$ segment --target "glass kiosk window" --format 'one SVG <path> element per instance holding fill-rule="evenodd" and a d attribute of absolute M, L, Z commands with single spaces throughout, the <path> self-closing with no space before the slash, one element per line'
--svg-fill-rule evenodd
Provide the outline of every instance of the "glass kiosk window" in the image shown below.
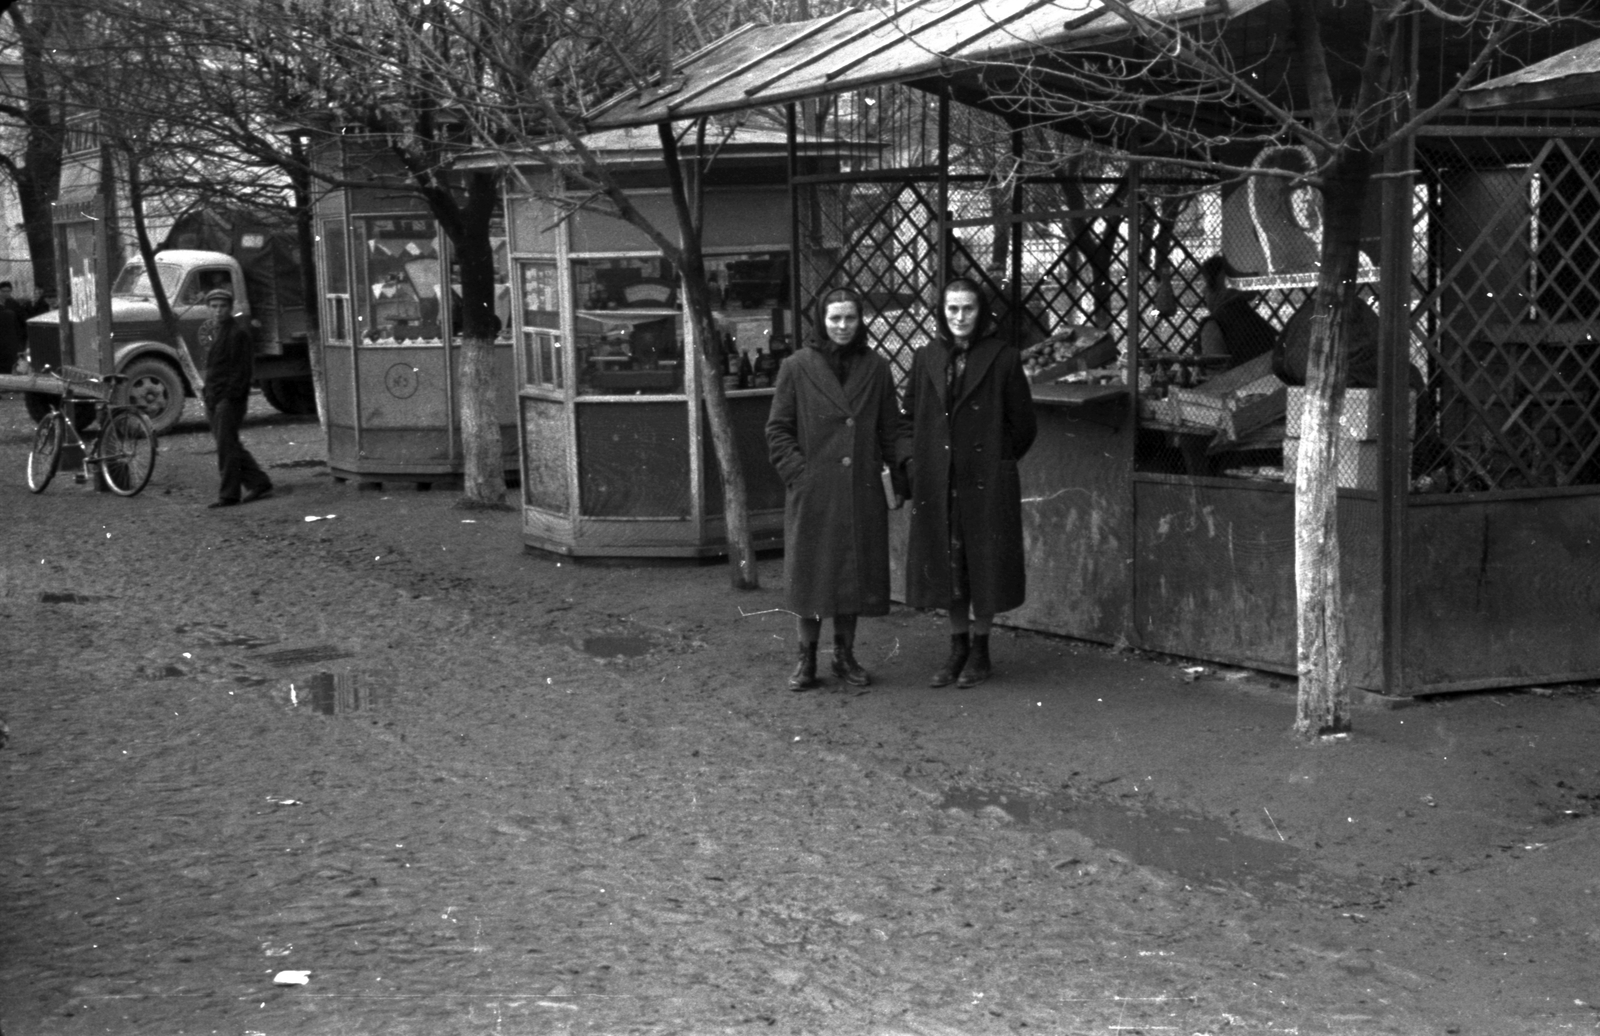
<path fill-rule="evenodd" d="M 670 394 L 683 392 L 682 325 L 675 271 L 661 258 L 612 258 L 574 261 L 575 333 L 575 359 L 579 392 L 583 394 Z"/>
<path fill-rule="evenodd" d="M 362 275 L 367 290 L 368 320 L 361 339 L 368 345 L 442 344 L 440 283 L 441 273 L 435 221 L 428 218 L 377 218 L 362 220 L 365 246 L 361 257 Z"/>
<path fill-rule="evenodd" d="M 523 370 L 528 384 L 560 390 L 565 385 L 560 326 L 558 268 L 554 262 L 525 261 L 520 264 L 521 282 Z"/>
<path fill-rule="evenodd" d="M 682 313 L 676 271 L 660 257 L 576 259 L 573 263 L 575 353 L 573 358 L 580 394 L 667 394 L 684 392 Z M 730 387 L 749 388 L 769 387 L 779 361 L 790 352 L 788 300 L 788 254 L 773 252 L 706 256 L 707 276 L 721 339 L 716 348 Z M 525 313 L 524 327 L 534 326 Z"/>

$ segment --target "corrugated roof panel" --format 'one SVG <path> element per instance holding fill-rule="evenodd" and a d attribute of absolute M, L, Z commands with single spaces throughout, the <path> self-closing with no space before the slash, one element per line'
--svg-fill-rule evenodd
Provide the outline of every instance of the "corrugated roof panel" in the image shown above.
<path fill-rule="evenodd" d="M 1464 91 L 1461 100 L 1462 107 L 1470 110 L 1483 111 L 1523 107 L 1582 107 L 1600 104 L 1600 39 L 1564 51 L 1512 73 L 1494 78 Z"/>
<path fill-rule="evenodd" d="M 624 93 L 596 110 L 589 123 L 594 126 L 636 125 L 668 118 L 689 118 L 838 92 L 870 84 L 917 78 L 950 66 L 980 63 L 1035 46 L 1065 46 L 1121 29 L 1122 19 L 1094 0 L 915 0 L 892 13 L 872 10 L 804 22 L 750 29 L 713 45 L 681 69 L 682 85 L 669 92 Z M 1213 0 L 1135 0 L 1135 9 L 1161 20 L 1184 20 L 1207 15 L 1238 14 L 1268 0 L 1237 0 L 1224 6 Z"/>

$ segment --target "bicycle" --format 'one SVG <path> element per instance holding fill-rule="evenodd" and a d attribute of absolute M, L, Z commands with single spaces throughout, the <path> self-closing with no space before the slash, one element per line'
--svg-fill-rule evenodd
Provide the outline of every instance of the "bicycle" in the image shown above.
<path fill-rule="evenodd" d="M 59 468 L 63 449 L 69 442 L 79 450 L 83 480 L 95 477 L 116 495 L 133 496 L 145 487 L 153 473 L 157 451 L 156 435 L 148 417 L 135 407 L 111 401 L 118 386 L 128 380 L 124 375 L 102 375 L 65 365 L 51 372 L 62 384 L 61 398 L 37 424 L 28 460 L 27 483 L 33 494 L 41 493 L 50 483 Z M 91 403 L 94 416 L 82 426 L 99 425 L 100 433 L 88 442 L 79 431 L 78 403 Z M 104 386 L 94 391 L 75 390 L 74 386 Z"/>

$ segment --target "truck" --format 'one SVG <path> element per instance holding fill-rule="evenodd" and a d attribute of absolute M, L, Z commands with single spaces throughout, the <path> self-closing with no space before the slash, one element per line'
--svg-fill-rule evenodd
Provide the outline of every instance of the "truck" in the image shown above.
<path fill-rule="evenodd" d="M 303 271 L 295 227 L 255 213 L 231 213 L 202 208 L 180 218 L 155 255 L 155 268 L 179 327 L 180 342 L 173 342 L 161 317 L 145 263 L 137 256 L 126 262 L 112 282 L 110 324 L 115 372 L 126 376 L 128 400 L 146 413 L 160 434 L 171 429 L 183 416 L 186 399 L 202 391 L 206 357 L 200 343 L 199 329 L 209 315 L 203 297 L 220 286 L 233 291 L 235 317 L 248 327 L 256 342 L 255 381 L 268 403 L 286 414 L 308 414 L 316 411 Z M 30 416 L 41 417 L 50 405 L 54 380 L 39 374 L 61 363 L 60 311 L 51 311 L 28 320 L 26 349 L 7 374 L 0 371 L 0 390 L 22 391 Z"/>

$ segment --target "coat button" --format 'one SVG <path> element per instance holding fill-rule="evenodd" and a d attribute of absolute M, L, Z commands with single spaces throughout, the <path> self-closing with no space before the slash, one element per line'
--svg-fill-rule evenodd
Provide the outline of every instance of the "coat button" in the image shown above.
<path fill-rule="evenodd" d="M 847 417 L 845 420 L 845 424 L 849 427 L 853 427 L 855 424 L 854 417 Z"/>
<path fill-rule="evenodd" d="M 852 466 L 852 458 L 848 456 L 841 458 L 841 465 L 847 467 Z"/>

